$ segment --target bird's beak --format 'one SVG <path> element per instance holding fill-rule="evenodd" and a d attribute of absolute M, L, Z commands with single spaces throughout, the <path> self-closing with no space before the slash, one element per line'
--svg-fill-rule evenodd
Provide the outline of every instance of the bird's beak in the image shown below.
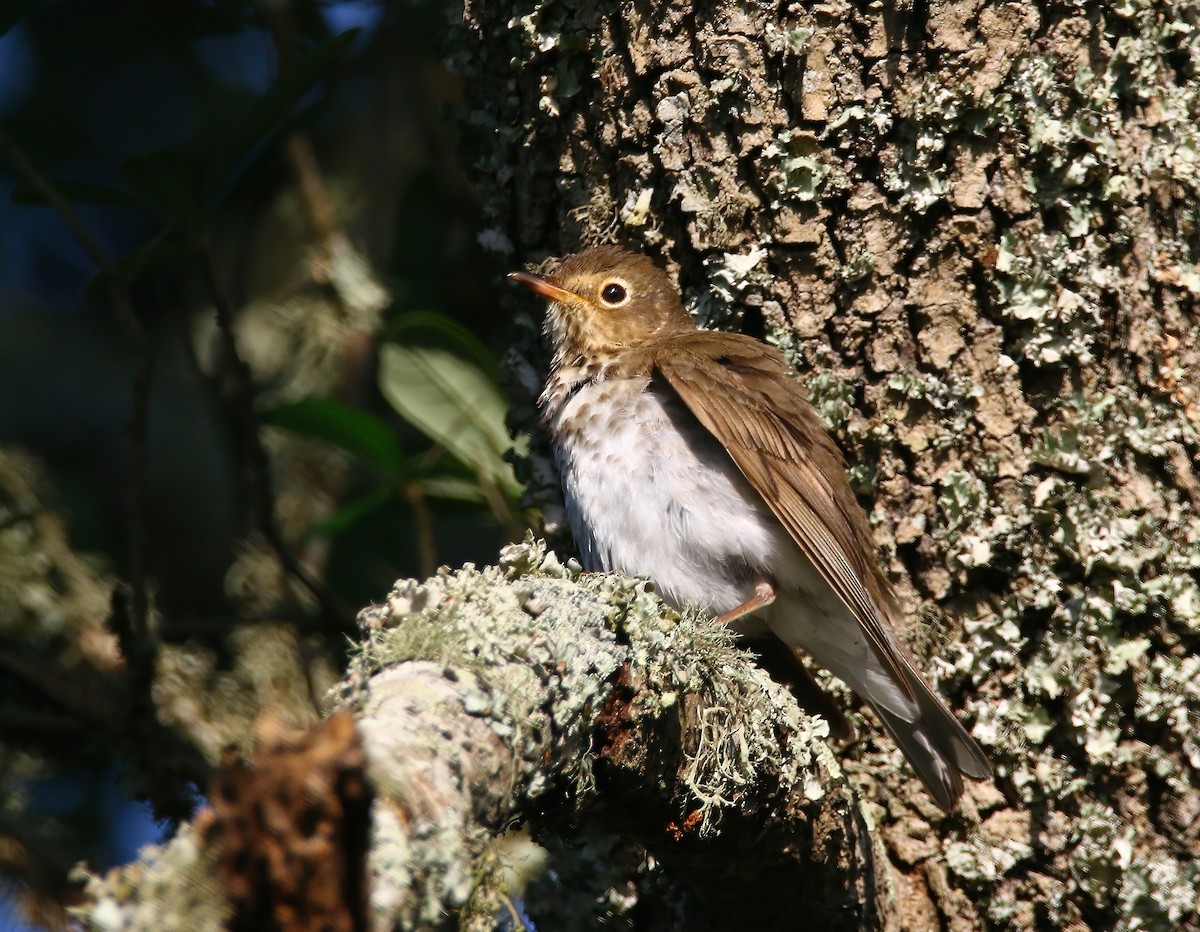
<path fill-rule="evenodd" d="M 522 271 L 509 273 L 508 278 L 525 286 L 540 296 L 550 301 L 568 303 L 580 300 L 578 296 L 560 287 L 547 277 Z"/>

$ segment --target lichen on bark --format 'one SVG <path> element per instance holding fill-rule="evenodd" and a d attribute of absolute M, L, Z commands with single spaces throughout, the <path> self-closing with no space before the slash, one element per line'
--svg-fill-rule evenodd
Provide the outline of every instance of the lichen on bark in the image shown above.
<path fill-rule="evenodd" d="M 982 821 L 970 840 L 948 840 L 887 747 L 858 755 L 871 781 L 892 788 L 876 818 L 909 887 L 898 921 L 918 929 L 932 917 L 963 926 L 1165 928 L 1198 926 L 1200 758 L 1195 745 L 1200 483 L 1199 199 L 1200 23 L 1191 5 L 1163 0 L 1050 6 L 966 0 L 907 5 L 708 3 L 690 5 L 548 3 L 470 4 L 450 62 L 467 77 L 468 145 L 486 216 L 514 263 L 614 239 L 652 253 L 676 278 L 699 323 L 757 332 L 785 349 L 845 449 L 873 520 L 884 563 L 915 621 L 911 638 L 940 689 L 971 722 L 996 763 L 998 782 L 973 800 Z M 536 383 L 537 353 L 529 350 L 523 380 Z M 527 468 L 554 489 L 544 461 Z"/>
<path fill-rule="evenodd" d="M 406 927 L 428 925 L 445 906 L 469 908 L 481 923 L 494 916 L 495 893 L 487 894 L 471 866 L 482 863 L 496 833 L 511 823 L 530 821 L 536 832 L 557 832 L 569 824 L 625 825 L 666 861 L 714 857 L 709 839 L 722 838 L 736 849 L 753 838 L 763 848 L 762 872 L 797 870 L 800 865 L 762 839 L 773 809 L 782 825 L 820 816 L 841 826 L 839 843 L 826 831 L 816 833 L 841 853 L 842 865 L 809 866 L 814 873 L 861 886 L 864 854 L 843 847 L 858 835 L 854 817 L 838 807 L 845 791 L 836 760 L 822 741 L 826 725 L 806 716 L 735 648 L 728 632 L 698 612 L 676 614 L 662 605 L 645 582 L 581 573 L 575 563 L 563 564 L 539 542 L 508 547 L 496 568 L 446 571 L 426 583 L 399 582 L 386 603 L 361 616 L 367 631 L 342 697 L 358 707 L 376 789 L 398 807 L 411 840 L 400 842 L 382 820 L 373 869 L 378 897 L 412 910 L 412 899 L 395 891 L 406 882 L 423 884 L 425 907 L 398 915 Z M 413 776 L 411 740 L 394 745 L 391 737 L 416 728 L 433 759 L 461 761 L 462 800 L 474 796 L 473 806 L 441 805 L 423 808 L 419 797 L 437 781 Z M 389 679 L 409 676 L 416 667 L 435 680 L 446 678 L 445 701 L 426 707 L 427 722 L 413 726 L 413 704 L 394 701 Z M 484 723 L 492 741 L 474 740 L 471 757 L 462 758 L 462 717 Z M 874 911 L 875 891 L 863 886 L 864 909 Z M 636 828 L 634 814 L 660 814 Z M 429 827 L 413 833 L 414 811 Z"/>

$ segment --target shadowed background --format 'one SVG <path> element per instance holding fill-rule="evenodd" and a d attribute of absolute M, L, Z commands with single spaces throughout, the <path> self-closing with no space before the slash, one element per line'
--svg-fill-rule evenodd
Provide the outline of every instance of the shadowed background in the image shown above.
<path fill-rule="evenodd" d="M 438 62 L 448 14 L 439 4 L 363 2 L 63 2 L 0 6 L 0 530 L 7 567 L 0 574 L 0 861 L 11 892 L 46 923 L 74 896 L 66 871 L 79 859 L 98 870 L 122 861 L 188 811 L 223 746 L 246 747 L 256 710 L 269 704 L 283 721 L 304 725 L 340 667 L 355 608 L 381 596 L 396 577 L 429 574 L 439 563 L 486 562 L 520 529 L 496 355 L 511 333 L 493 298 L 499 271 L 476 244 L 476 203 L 453 154 L 461 85 Z M 142 715 L 154 696 L 166 719 Z"/>

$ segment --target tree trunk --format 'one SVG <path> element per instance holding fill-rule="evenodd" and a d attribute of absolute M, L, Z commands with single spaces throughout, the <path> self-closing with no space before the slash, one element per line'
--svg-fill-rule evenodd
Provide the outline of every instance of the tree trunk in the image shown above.
<path fill-rule="evenodd" d="M 468 148 L 490 226 L 481 237 L 513 265 L 612 239 L 648 252 L 673 273 L 700 323 L 759 334 L 784 348 L 841 442 L 876 528 L 881 557 L 914 622 L 910 638 L 942 693 L 969 723 L 995 762 L 996 784 L 975 788 L 964 818 L 943 818 L 923 804 L 916 782 L 885 739 L 847 750 L 903 891 L 896 918 L 902 927 L 1195 928 L 1200 844 L 1198 638 L 1200 356 L 1198 196 L 1200 17 L 1187 3 L 1040 5 L 992 2 L 766 4 L 749 1 L 667 4 L 470 4 L 453 64 L 467 79 Z M 531 469 L 553 524 L 555 486 L 536 448 Z M 528 339 L 522 376 L 535 385 L 540 357 Z"/>

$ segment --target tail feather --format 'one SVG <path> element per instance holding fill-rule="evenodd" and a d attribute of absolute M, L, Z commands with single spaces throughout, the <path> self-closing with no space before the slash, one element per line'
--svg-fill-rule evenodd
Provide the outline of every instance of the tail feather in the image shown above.
<path fill-rule="evenodd" d="M 991 776 L 990 766 L 982 751 L 957 719 L 917 674 L 913 673 L 909 681 L 917 701 L 917 715 L 910 721 L 872 700 L 871 704 L 938 805 L 946 811 L 953 809 L 963 790 L 962 776 L 984 780 Z"/>
<path fill-rule="evenodd" d="M 875 710 L 939 806 L 951 811 L 963 791 L 963 777 L 986 779 L 991 776 L 990 767 L 981 749 L 911 664 L 900 645 L 894 645 L 898 664 L 884 663 L 853 620 L 840 618 L 836 609 L 820 615 L 807 606 L 783 605 L 785 595 L 766 619 L 771 630 L 784 642 L 805 652 L 868 702 Z M 896 679 L 897 666 L 904 674 L 904 683 Z"/>

